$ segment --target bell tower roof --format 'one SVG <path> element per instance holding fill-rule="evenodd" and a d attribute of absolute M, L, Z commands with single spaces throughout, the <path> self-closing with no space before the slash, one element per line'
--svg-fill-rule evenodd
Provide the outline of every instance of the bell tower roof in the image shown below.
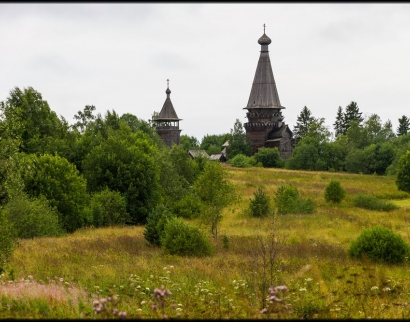
<path fill-rule="evenodd" d="M 167 79 L 167 87 L 166 91 L 167 97 L 161 110 L 156 119 L 158 121 L 166 120 L 173 121 L 180 120 L 177 115 L 174 108 L 170 98 L 171 89 L 170 91 L 169 87 L 169 79 Z"/>

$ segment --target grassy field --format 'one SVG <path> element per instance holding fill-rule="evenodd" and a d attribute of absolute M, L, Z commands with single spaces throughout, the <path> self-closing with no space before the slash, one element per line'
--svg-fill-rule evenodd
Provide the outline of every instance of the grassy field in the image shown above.
<path fill-rule="evenodd" d="M 241 197 L 233 206 L 224 210 L 214 257 L 194 258 L 164 255 L 160 249 L 148 246 L 143 236 L 144 227 L 120 227 L 80 230 L 71 235 L 58 238 L 40 238 L 32 240 L 20 240 L 7 269 L 1 276 L 1 318 L 103 318 L 120 316 L 131 318 L 210 318 L 410 318 L 410 279 L 408 263 L 393 266 L 353 260 L 347 257 L 347 248 L 364 228 L 380 225 L 390 228 L 410 244 L 410 196 L 397 190 L 392 177 L 320 172 L 293 171 L 280 169 L 248 168 L 244 169 L 227 167 Z M 260 185 L 272 199 L 278 187 L 284 184 L 293 184 L 303 197 L 313 199 L 317 210 L 311 214 L 275 215 L 262 219 L 249 217 L 247 210 L 249 200 Z M 369 194 L 394 202 L 399 208 L 390 212 L 370 211 L 354 207 L 352 201 L 357 194 Z M 339 205 L 326 204 L 323 191 L 331 179 L 338 180 L 346 191 L 346 199 Z M 266 302 L 270 286 L 286 286 L 288 290 L 276 292 L 278 301 Z M 155 289 L 160 289 L 162 285 L 173 294 L 156 297 L 152 295 Z M 198 219 L 190 222 L 207 230 Z"/>

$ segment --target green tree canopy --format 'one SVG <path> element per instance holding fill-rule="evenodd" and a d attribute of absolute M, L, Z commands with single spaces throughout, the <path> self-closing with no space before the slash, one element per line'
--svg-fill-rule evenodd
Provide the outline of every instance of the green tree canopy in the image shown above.
<path fill-rule="evenodd" d="M 227 148 L 227 159 L 231 159 L 238 154 L 242 154 L 246 156 L 250 156 L 252 152 L 252 148 L 250 143 L 243 128 L 243 126 L 239 119 L 236 119 L 233 129 L 232 128 L 230 132 L 229 145 Z"/>
<path fill-rule="evenodd" d="M 37 156 L 31 154 L 24 157 L 20 166 L 25 185 L 25 190 L 28 195 L 32 197 L 38 197 L 41 195 L 45 196 L 51 207 L 55 207 L 59 213 L 59 221 L 62 227 L 68 232 L 72 232 L 81 227 L 86 223 L 84 208 L 88 201 L 88 195 L 86 191 L 86 181 L 79 173 L 75 166 L 66 159 L 55 154 L 55 156 L 48 154 Z"/>
<path fill-rule="evenodd" d="M 400 157 L 398 165 L 397 170 L 396 184 L 399 190 L 404 191 L 410 193 L 410 150 L 408 150 L 405 154 Z"/>
<path fill-rule="evenodd" d="M 306 136 L 310 125 L 311 123 L 314 119 L 310 110 L 305 106 L 304 107 L 300 113 L 297 117 L 297 122 L 295 126 L 294 127 L 293 132 L 295 140 L 298 142 Z"/>
<path fill-rule="evenodd" d="M 56 113 L 52 111 L 46 101 L 42 99 L 42 95 L 31 87 L 22 89 L 15 87 L 10 93 L 8 98 L 2 104 L 2 112 L 4 121 L 11 120 L 18 126 L 14 126 L 12 136 L 19 139 L 19 148 L 20 152 L 33 153 L 54 153 L 55 149 L 59 147 L 61 143 L 65 143 L 62 139 L 67 135 L 68 127 L 65 120 L 61 120 L 57 117 Z M 55 144 L 55 140 L 59 140 L 59 144 Z"/>
<path fill-rule="evenodd" d="M 155 160 L 158 149 L 148 135 L 140 131 L 132 133 L 129 127 L 123 123 L 119 123 L 120 130 L 108 129 L 108 138 L 93 148 L 85 158 L 83 162 L 84 176 L 87 180 L 88 192 L 95 192 L 100 191 L 107 187 L 111 190 L 120 192 L 126 198 L 127 204 L 127 211 L 131 217 L 131 223 L 136 224 L 144 224 L 149 211 L 158 201 L 160 197 L 159 172 L 159 168 Z"/>
<path fill-rule="evenodd" d="M 405 135 L 410 132 L 410 120 L 407 116 L 403 115 L 398 121 L 399 121 L 399 125 L 396 132 L 398 136 Z"/>

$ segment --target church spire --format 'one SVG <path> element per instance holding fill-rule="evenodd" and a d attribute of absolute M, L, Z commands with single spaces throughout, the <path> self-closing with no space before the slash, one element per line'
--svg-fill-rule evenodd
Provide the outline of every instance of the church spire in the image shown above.
<path fill-rule="evenodd" d="M 266 35 L 265 30 L 265 23 L 264 25 L 264 34 L 258 39 L 258 43 L 261 45 L 261 51 L 252 87 L 248 103 L 246 108 L 266 107 L 279 108 L 284 108 L 280 103 L 279 97 L 274 78 L 273 74 L 270 60 L 268 47 L 272 40 Z"/>

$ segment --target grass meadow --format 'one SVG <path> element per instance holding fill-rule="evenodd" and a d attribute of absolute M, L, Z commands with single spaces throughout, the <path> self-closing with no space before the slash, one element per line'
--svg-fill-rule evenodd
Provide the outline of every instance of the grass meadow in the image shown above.
<path fill-rule="evenodd" d="M 347 253 L 351 241 L 357 238 L 363 228 L 379 225 L 392 229 L 410 243 L 410 195 L 397 190 L 393 177 L 322 172 L 295 171 L 280 169 L 226 167 L 241 196 L 235 204 L 224 210 L 218 240 L 214 241 L 216 252 L 212 257 L 198 258 L 164 255 L 161 249 L 149 246 L 143 236 L 144 226 L 81 229 L 68 236 L 53 238 L 39 238 L 20 241 L 6 270 L 0 277 L 0 318 L 156 318 L 209 319 L 320 318 L 372 318 L 383 319 L 410 318 L 410 263 L 395 265 L 374 264 L 364 259 L 359 261 L 350 259 Z M 272 215 L 265 218 L 251 218 L 247 211 L 249 200 L 260 185 L 272 199 L 276 191 L 282 184 L 293 184 L 302 196 L 314 200 L 316 209 L 312 214 Z M 390 212 L 372 211 L 354 207 L 352 200 L 357 194 L 369 194 L 395 203 L 399 208 Z M 341 204 L 333 205 L 325 202 L 324 191 L 331 179 L 338 180 L 346 191 L 346 197 Z M 207 227 L 197 219 L 189 222 L 207 231 Z M 271 286 L 287 286 L 272 290 Z"/>

